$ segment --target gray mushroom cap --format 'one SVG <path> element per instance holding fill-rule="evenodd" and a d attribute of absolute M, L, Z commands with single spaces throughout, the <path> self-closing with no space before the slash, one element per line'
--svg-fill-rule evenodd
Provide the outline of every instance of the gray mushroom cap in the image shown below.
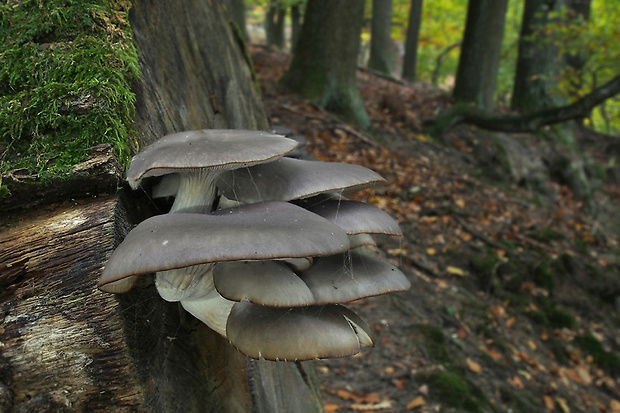
<path fill-rule="evenodd" d="M 382 210 L 371 205 L 356 201 L 348 200 L 327 200 L 317 203 L 305 202 L 297 203 L 306 209 L 323 217 L 342 228 L 347 234 L 352 235 L 364 233 L 369 233 L 391 235 L 403 235 L 400 229 L 397 222 L 388 214 Z"/>
<path fill-rule="evenodd" d="M 228 262 L 216 264 L 213 269 L 213 276 L 215 287 L 224 298 L 235 301 L 248 301 L 258 304 L 276 307 L 293 307 L 314 305 L 314 297 L 307 285 L 298 277 L 292 269 L 282 262 L 270 261 L 247 262 Z"/>
<path fill-rule="evenodd" d="M 208 215 L 179 213 L 155 216 L 144 221 L 132 230 L 112 254 L 98 283 L 100 287 L 127 277 L 212 262 L 227 261 L 280 259 L 330 255 L 349 249 L 348 237 L 340 228 L 319 216 L 292 204 L 281 202 L 268 202 L 221 210 Z"/>
<path fill-rule="evenodd" d="M 227 323 L 226 332 L 231 344 L 244 354 L 255 359 L 294 361 L 346 356 L 358 353 L 363 346 L 373 346 L 375 341 L 374 335 L 366 323 L 352 311 L 339 305 L 287 308 L 266 307 L 246 302 L 233 304 Z"/>
<path fill-rule="evenodd" d="M 163 175 L 176 172 L 196 170 L 200 168 L 231 169 L 248 166 L 276 159 L 295 149 L 298 144 L 295 140 L 289 139 L 282 136 L 260 131 L 202 129 L 204 130 L 185 131 L 165 136 L 138 153 L 132 160 L 127 175 L 127 180 L 132 188 L 136 189 L 144 178 Z"/>
<path fill-rule="evenodd" d="M 358 252 L 352 252 L 317 258 L 309 269 L 302 271 L 293 271 L 285 263 L 270 261 L 244 262 L 226 262 L 216 264 L 213 269 L 213 277 L 215 288 L 224 298 L 235 301 L 248 301 L 256 304 L 274 307 L 292 307 L 344 303 L 366 297 L 410 289 L 411 284 L 404 274 L 396 267 L 386 262 Z"/>
<path fill-rule="evenodd" d="M 307 270 L 297 273 L 301 280 L 305 283 L 312 293 L 314 298 L 314 305 L 318 305 L 334 303 L 344 303 L 362 298 L 400 291 L 407 291 L 411 286 L 409 280 L 398 268 L 386 262 L 355 251 L 345 253 L 327 257 L 316 258 L 314 265 Z"/>
<path fill-rule="evenodd" d="M 308 197 L 328 191 L 358 190 L 385 182 L 382 177 L 370 169 L 357 165 L 332 162 L 311 161 L 289 158 L 281 158 L 272 162 L 256 165 L 252 167 L 227 171 L 221 175 L 216 184 L 225 197 L 231 199 L 248 203 L 277 200 L 286 201 Z"/>

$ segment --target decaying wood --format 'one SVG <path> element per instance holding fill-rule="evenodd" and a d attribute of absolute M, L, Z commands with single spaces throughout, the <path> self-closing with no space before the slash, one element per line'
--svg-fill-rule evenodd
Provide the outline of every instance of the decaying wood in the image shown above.
<path fill-rule="evenodd" d="M 96 290 L 96 278 L 114 246 L 114 196 L 66 203 L 31 212 L 27 215 L 16 217 L 0 229 L 0 346 L 2 361 L 5 367 L 1 371 L 0 380 L 11 392 L 15 411 L 69 411 L 102 410 L 112 402 L 121 411 L 132 411 L 139 408 L 141 391 L 137 386 L 124 344 L 124 335 L 121 320 L 115 310 L 118 304 L 114 297 Z"/>

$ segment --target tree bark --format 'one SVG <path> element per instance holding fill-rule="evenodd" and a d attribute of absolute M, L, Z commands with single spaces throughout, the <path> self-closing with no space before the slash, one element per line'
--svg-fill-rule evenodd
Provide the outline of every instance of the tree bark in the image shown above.
<path fill-rule="evenodd" d="M 472 102 L 482 109 L 489 110 L 493 109 L 493 102 L 502 43 L 507 5 L 507 0 L 469 0 L 467 18 L 453 95 L 457 101 L 466 102 Z"/>
<path fill-rule="evenodd" d="M 364 2 L 360 0 L 331 1 L 327 0 L 308 0 L 302 28 L 292 61 L 281 82 L 283 87 L 306 98 L 315 102 L 320 106 L 341 116 L 346 120 L 365 128 L 370 127 L 370 122 L 357 88 L 356 79 L 357 59 L 359 51 Z"/>
<path fill-rule="evenodd" d="M 402 77 L 406 80 L 412 83 L 416 81 L 417 51 L 419 38 L 419 34 L 421 26 L 421 19 L 423 7 L 423 0 L 411 0 L 405 46 L 405 52 L 403 66 Z"/>
<path fill-rule="evenodd" d="M 158 211 L 145 193 L 124 188 L 114 197 L 120 176 L 117 168 L 96 168 L 113 162 L 99 151 L 94 155 L 108 160 L 83 164 L 77 171 L 102 185 L 85 185 L 65 196 L 65 203 L 51 206 L 46 199 L 56 200 L 54 183 L 12 190 L 14 197 L 19 191 L 22 208 L 0 211 L 0 411 L 20 411 L 277 412 L 295 411 L 302 412 L 321 412 L 320 393 L 311 363 L 281 363 L 249 360 L 217 334 L 182 310 L 178 304 L 164 302 L 155 291 L 152 276 L 143 276 L 129 293 L 117 296 L 101 293 L 95 285 L 109 254 L 135 224 Z M 138 0 L 129 17 L 140 54 L 141 81 L 133 86 L 136 94 L 135 128 L 139 145 L 144 146 L 169 133 L 200 128 L 231 128 L 268 129 L 267 120 L 248 66 L 218 0 L 188 0 L 181 5 L 169 0 Z M 37 210 L 23 209 L 41 194 Z"/>
<path fill-rule="evenodd" d="M 554 96 L 551 92 L 557 82 L 557 77 L 562 61 L 559 55 L 558 47 L 553 43 L 552 38 L 544 29 L 551 19 L 553 13 L 559 9 L 561 1 L 539 0 L 526 0 L 524 8 L 520 35 L 519 46 L 512 100 L 511 105 L 513 109 L 523 113 L 534 112 L 551 107 L 558 106 L 562 103 L 558 96 Z"/>
<path fill-rule="evenodd" d="M 394 56 L 391 35 L 392 11 L 392 0 L 372 0 L 372 7 L 371 32 L 370 56 L 367 66 L 371 69 L 387 75 L 391 75 L 394 64 Z"/>
<path fill-rule="evenodd" d="M 301 30 L 302 18 L 301 13 L 301 9 L 299 4 L 291 5 L 291 51 L 294 52 L 299 36 Z"/>

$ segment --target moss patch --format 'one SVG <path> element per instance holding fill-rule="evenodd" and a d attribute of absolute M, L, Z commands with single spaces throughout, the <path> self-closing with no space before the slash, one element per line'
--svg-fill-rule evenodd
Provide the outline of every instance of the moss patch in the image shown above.
<path fill-rule="evenodd" d="M 577 336 L 573 342 L 586 353 L 592 356 L 594 363 L 600 367 L 609 371 L 613 374 L 620 372 L 620 356 L 613 352 L 607 352 L 600 341 L 591 334 Z"/>
<path fill-rule="evenodd" d="M 436 371 L 429 373 L 422 373 L 417 375 L 415 379 L 428 384 L 431 394 L 435 399 L 440 400 L 447 406 L 459 409 L 459 411 L 476 412 L 482 412 L 484 407 L 491 407 L 488 401 L 480 389 L 464 377 L 456 372 L 440 371 Z"/>
<path fill-rule="evenodd" d="M 112 143 L 124 165 L 129 159 L 135 97 L 129 83 L 139 78 L 138 54 L 133 42 L 128 20 L 131 1 L 63 0 L 21 0 L 0 6 L 0 154 L 0 173 L 4 174 L 11 170 L 22 169 L 42 180 L 69 176 L 70 167 L 84 160 L 87 148 L 102 143 Z"/>

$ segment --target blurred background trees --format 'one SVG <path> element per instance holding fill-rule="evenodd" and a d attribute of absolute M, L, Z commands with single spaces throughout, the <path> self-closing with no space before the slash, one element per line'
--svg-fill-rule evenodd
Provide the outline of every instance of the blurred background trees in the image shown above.
<path fill-rule="evenodd" d="M 456 100 L 474 102 L 480 109 L 491 110 L 500 106 L 509 107 L 518 113 L 526 113 L 572 103 L 615 77 L 620 57 L 620 49 L 614 46 L 620 38 L 620 4 L 601 0 L 520 0 L 489 2 L 482 0 L 436 0 L 424 3 L 420 0 L 366 0 L 363 18 L 352 12 L 344 14 L 333 29 L 324 24 L 321 30 L 343 30 L 361 19 L 360 48 L 358 64 L 382 73 L 412 82 L 427 83 L 453 92 Z M 303 20 L 308 15 L 306 0 L 245 0 L 246 24 L 253 42 L 265 42 L 268 46 L 292 51 Z M 615 97 L 606 100 L 583 117 L 583 124 L 605 133 L 614 134 L 620 132 L 620 101 Z M 306 39 L 305 48 L 314 41 Z M 334 59 L 332 64 L 339 65 L 339 59 Z M 307 53 L 301 49 L 297 53 Z"/>

